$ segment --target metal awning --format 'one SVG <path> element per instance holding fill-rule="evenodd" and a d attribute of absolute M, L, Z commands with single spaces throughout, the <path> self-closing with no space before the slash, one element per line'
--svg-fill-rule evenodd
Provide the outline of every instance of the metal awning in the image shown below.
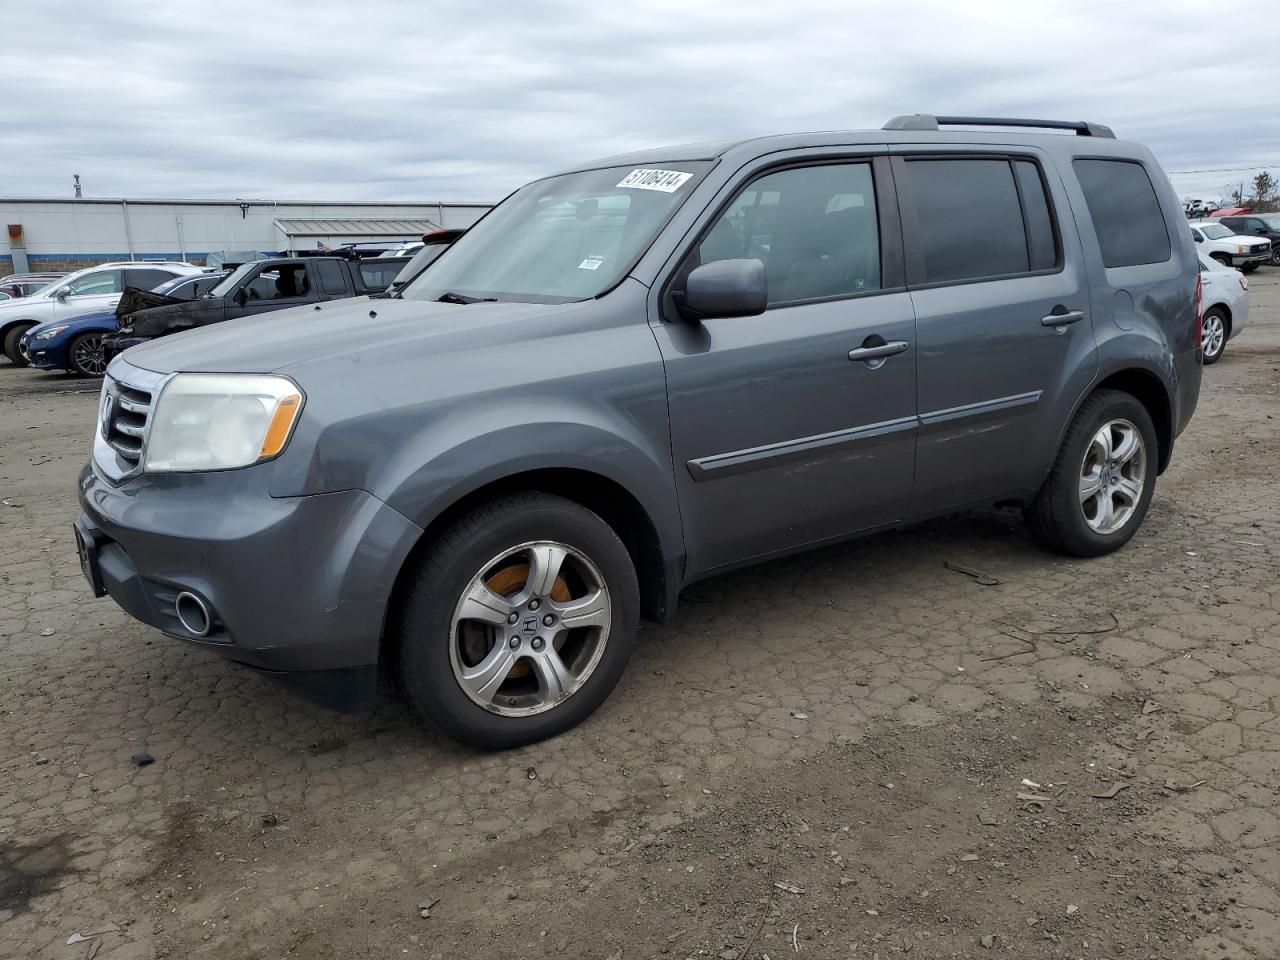
<path fill-rule="evenodd" d="M 428 232 L 439 229 L 439 225 L 427 218 L 278 218 L 273 221 L 276 227 L 288 237 L 363 237 L 418 238 Z"/>

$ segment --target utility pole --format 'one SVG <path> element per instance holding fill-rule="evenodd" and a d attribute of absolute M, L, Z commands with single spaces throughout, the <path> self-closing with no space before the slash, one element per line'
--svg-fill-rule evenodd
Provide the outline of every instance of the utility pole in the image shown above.
<path fill-rule="evenodd" d="M 76 199 L 82 199 L 82 189 L 80 180 L 80 176 L 78 173 L 73 175 L 74 179 L 74 194 Z"/>

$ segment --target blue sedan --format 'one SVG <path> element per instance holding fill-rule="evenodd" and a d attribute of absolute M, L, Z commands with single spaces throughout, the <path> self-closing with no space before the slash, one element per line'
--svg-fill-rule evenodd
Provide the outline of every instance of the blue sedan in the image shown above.
<path fill-rule="evenodd" d="M 48 370 L 65 370 L 87 377 L 102 377 L 108 363 L 102 347 L 103 335 L 117 330 L 118 319 L 114 312 L 103 311 L 38 325 L 29 330 L 19 341 L 19 348 L 32 368 Z M 203 296 L 225 276 L 225 272 L 179 277 L 165 282 L 151 291 L 174 299 L 189 300 Z"/>

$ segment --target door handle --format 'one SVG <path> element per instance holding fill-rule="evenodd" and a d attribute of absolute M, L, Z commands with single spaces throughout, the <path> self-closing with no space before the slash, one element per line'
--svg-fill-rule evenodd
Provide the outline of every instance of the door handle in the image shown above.
<path fill-rule="evenodd" d="M 909 347 L 908 341 L 886 341 L 879 344 L 864 346 L 850 350 L 847 357 L 851 361 L 870 361 L 887 358 L 905 352 Z"/>
<path fill-rule="evenodd" d="M 1062 312 L 1052 312 L 1041 319 L 1041 325 L 1048 327 L 1059 327 L 1075 323 L 1085 319 L 1085 313 L 1081 310 L 1067 310 L 1055 307 L 1055 311 L 1062 309 Z"/>

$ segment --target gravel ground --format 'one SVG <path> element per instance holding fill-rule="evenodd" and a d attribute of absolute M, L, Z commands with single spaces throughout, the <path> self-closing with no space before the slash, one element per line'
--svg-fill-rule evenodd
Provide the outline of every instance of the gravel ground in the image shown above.
<path fill-rule="evenodd" d="M 391 701 L 369 715 L 337 716 L 288 697 L 244 671 L 163 637 L 86 593 L 70 537 L 76 473 L 88 455 L 96 384 L 0 366 L 0 957 L 113 959 L 162 957 L 683 958 L 1262 958 L 1280 957 L 1280 454 L 1280 269 L 1254 273 L 1252 324 L 1206 374 L 1199 410 L 1160 483 L 1144 530 L 1117 556 L 1076 562 L 1037 551 L 1012 512 L 968 514 L 728 575 L 687 590 L 674 624 L 645 628 L 637 655 L 613 699 L 586 725 L 551 742 L 504 754 L 478 754 L 451 744 Z M 944 565 L 948 560 L 1000 579 L 986 587 Z"/>

